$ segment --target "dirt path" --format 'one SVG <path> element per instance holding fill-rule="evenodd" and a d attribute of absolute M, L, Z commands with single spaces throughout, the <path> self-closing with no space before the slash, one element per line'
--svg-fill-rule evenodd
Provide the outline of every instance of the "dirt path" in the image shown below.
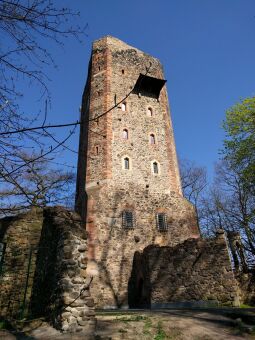
<path fill-rule="evenodd" d="M 196 309 L 173 309 L 153 311 L 145 310 L 137 311 L 105 311 L 97 313 L 97 326 L 95 340 L 168 340 L 220 340 L 231 339 L 235 340 L 242 339 L 246 339 L 255 340 L 255 310 L 233 309 L 229 308 L 227 309 Z M 92 338 L 84 334 L 78 333 L 72 335 L 68 334 L 62 334 L 43 321 L 29 323 L 23 330 L 18 332 L 14 330 L 10 331 L 4 330 L 0 330 L 0 340 L 12 340 L 17 339 L 21 340 L 44 339 L 52 340 L 57 339 L 75 340 L 82 339 L 87 340 Z"/>
<path fill-rule="evenodd" d="M 252 324 L 255 319 L 255 314 L 251 311 L 249 315 L 243 315 L 238 313 L 224 312 L 216 310 L 212 311 L 194 310 L 163 310 L 159 311 L 147 312 L 143 311 L 130 313 L 131 312 L 122 313 L 114 312 L 102 313 L 97 315 L 98 322 L 97 327 L 98 339 L 127 340 L 144 340 L 162 340 L 166 339 L 187 340 L 210 340 L 215 339 L 219 340 L 232 339 L 255 339 L 255 333 Z M 242 319 L 249 322 L 249 326 L 242 321 Z M 253 335 L 247 333 L 252 331 Z"/>

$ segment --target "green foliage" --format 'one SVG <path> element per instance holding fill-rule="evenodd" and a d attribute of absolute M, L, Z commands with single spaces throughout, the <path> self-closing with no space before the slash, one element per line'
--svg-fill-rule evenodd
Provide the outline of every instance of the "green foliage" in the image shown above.
<path fill-rule="evenodd" d="M 116 321 L 129 322 L 136 322 L 144 320 L 148 319 L 147 318 L 147 317 L 140 315 L 132 315 L 130 316 L 116 317 Z"/>
<path fill-rule="evenodd" d="M 247 304 L 242 304 L 241 303 L 240 308 L 245 308 L 243 309 L 248 308 L 253 308 L 255 307 Z"/>
<path fill-rule="evenodd" d="M 151 335 L 152 322 L 150 318 L 147 318 L 145 321 L 143 330 L 143 334 L 147 335 Z"/>
<path fill-rule="evenodd" d="M 162 323 L 160 322 L 158 322 L 157 328 L 157 332 L 155 336 L 154 335 L 154 340 L 163 340 L 167 338 L 165 331 L 163 330 Z"/>
<path fill-rule="evenodd" d="M 5 329 L 6 327 L 5 326 L 5 322 L 4 321 L 0 321 L 0 329 Z"/>
<path fill-rule="evenodd" d="M 7 330 L 11 329 L 11 326 L 9 322 L 5 320 L 1 319 L 3 320 L 0 320 L 0 330 L 7 329 Z"/>
<path fill-rule="evenodd" d="M 225 158 L 231 162 L 232 166 L 240 172 L 245 183 L 246 183 L 254 189 L 255 177 L 255 97 L 251 97 L 243 100 L 235 105 L 226 112 L 226 118 L 223 124 L 223 127 L 226 133 L 226 138 L 224 141 L 224 148 L 223 153 Z"/>

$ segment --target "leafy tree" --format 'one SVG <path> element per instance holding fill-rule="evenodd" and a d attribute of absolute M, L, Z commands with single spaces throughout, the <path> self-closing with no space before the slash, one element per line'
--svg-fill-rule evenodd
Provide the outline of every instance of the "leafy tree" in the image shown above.
<path fill-rule="evenodd" d="M 223 124 L 227 136 L 224 142 L 224 148 L 223 152 L 224 156 L 231 164 L 241 176 L 242 181 L 255 193 L 255 97 L 251 97 L 243 100 L 235 105 L 226 112 L 226 118 Z"/>

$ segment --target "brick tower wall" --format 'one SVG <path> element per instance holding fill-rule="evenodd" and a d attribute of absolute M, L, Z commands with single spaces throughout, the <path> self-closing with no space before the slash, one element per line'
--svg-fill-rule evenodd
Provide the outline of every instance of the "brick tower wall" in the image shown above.
<path fill-rule="evenodd" d="M 83 97 L 77 183 L 76 207 L 86 219 L 86 227 L 90 238 L 89 245 L 90 269 L 95 276 L 92 287 L 97 307 L 123 307 L 128 305 L 128 282 L 131 274 L 134 253 L 143 249 L 150 244 L 173 245 L 191 237 L 198 237 L 198 232 L 195 212 L 193 206 L 183 198 L 182 194 L 172 126 L 169 109 L 166 87 L 162 88 L 159 98 L 131 93 L 140 73 L 163 80 L 163 69 L 158 60 L 112 37 L 106 37 L 94 42 L 87 82 Z M 135 218 L 135 227 L 129 231 L 122 228 L 122 214 L 123 210 L 133 210 Z M 157 230 L 155 217 L 158 212 L 167 214 L 168 231 L 163 233 Z M 153 174 L 152 164 L 155 160 L 159 165 L 159 174 Z M 124 157 L 130 159 L 130 170 L 124 170 Z M 155 144 L 150 144 L 150 134 L 155 135 Z M 123 129 L 128 130 L 128 139 L 123 138 Z M 125 98 L 122 103 L 127 107 L 123 112 L 120 101 Z M 152 116 L 148 115 L 149 107 L 152 111 Z"/>

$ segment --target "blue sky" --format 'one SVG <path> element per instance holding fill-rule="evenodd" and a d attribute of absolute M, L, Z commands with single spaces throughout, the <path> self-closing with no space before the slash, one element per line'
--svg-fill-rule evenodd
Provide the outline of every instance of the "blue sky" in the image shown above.
<path fill-rule="evenodd" d="M 48 121 L 55 123 L 71 122 L 79 119 L 79 107 L 87 73 L 92 41 L 106 35 L 112 35 L 160 59 L 164 67 L 173 121 L 178 157 L 193 160 L 199 165 L 206 166 L 210 176 L 212 176 L 214 163 L 219 157 L 218 151 L 221 146 L 224 135 L 221 125 L 226 110 L 241 98 L 255 95 L 255 0 L 135 0 L 123 1 L 109 0 L 77 1 L 63 0 L 60 6 L 67 6 L 79 11 L 82 25 L 89 24 L 82 45 L 75 41 L 67 41 L 64 49 L 57 49 L 51 45 L 47 47 L 52 53 L 58 66 L 57 70 L 51 69 L 50 75 L 51 81 L 49 87 L 52 94 L 52 101 Z M 61 155 L 60 161 L 76 165 L 77 154 L 67 152 Z M 35 108 L 30 97 L 24 97 L 24 108 L 30 110 Z M 78 131 L 70 143 L 73 149 L 78 149 Z M 56 133 L 61 136 L 65 132 L 61 130 Z"/>

